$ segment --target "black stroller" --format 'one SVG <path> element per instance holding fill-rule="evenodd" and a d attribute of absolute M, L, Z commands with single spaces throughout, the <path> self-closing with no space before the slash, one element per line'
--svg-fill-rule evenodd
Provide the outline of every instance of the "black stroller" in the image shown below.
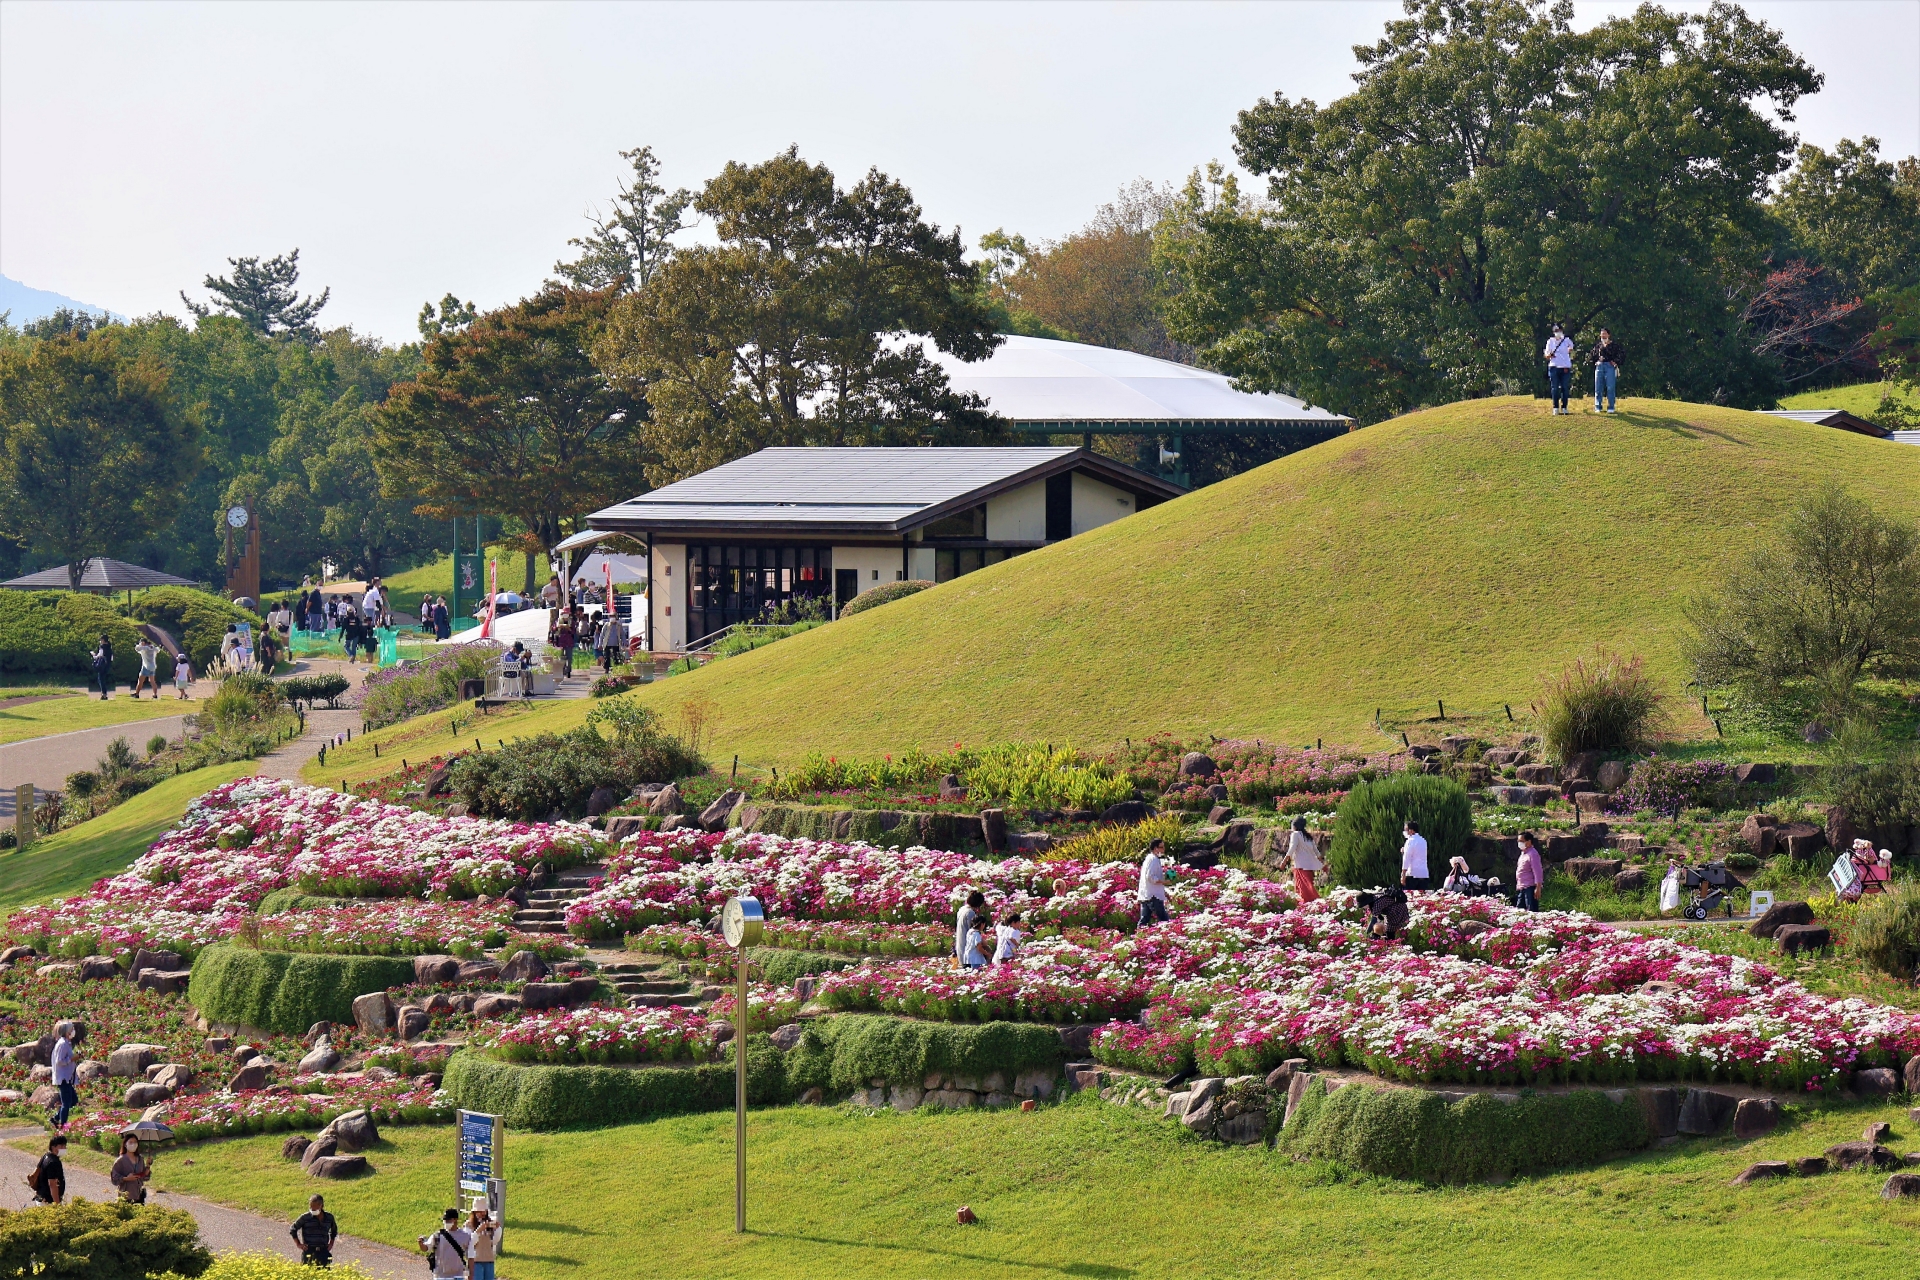
<path fill-rule="evenodd" d="M 1700 867 L 1685 866 L 1683 884 L 1691 893 L 1682 913 L 1685 918 L 1704 921 L 1709 914 L 1723 908 L 1730 919 L 1734 911 L 1729 895 L 1736 882 L 1723 863 L 1715 861 Z"/>

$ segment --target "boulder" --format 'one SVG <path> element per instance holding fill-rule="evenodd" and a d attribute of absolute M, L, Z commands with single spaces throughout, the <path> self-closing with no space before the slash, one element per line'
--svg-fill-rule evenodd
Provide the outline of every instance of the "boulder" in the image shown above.
<path fill-rule="evenodd" d="M 567 984 L 569 989 L 567 1001 L 570 1006 L 589 1003 L 599 994 L 600 980 L 594 975 L 578 975 L 568 979 Z"/>
<path fill-rule="evenodd" d="M 337 1117 L 323 1129 L 321 1137 L 331 1136 L 340 1148 L 350 1151 L 362 1150 L 370 1147 L 379 1141 L 379 1135 L 373 1117 L 365 1109 L 355 1109 Z"/>
<path fill-rule="evenodd" d="M 1649 1134 L 1655 1139 L 1673 1137 L 1679 1133 L 1680 1100 L 1678 1089 L 1656 1086 L 1639 1089 L 1634 1093 L 1645 1117 Z"/>
<path fill-rule="evenodd" d="M 120 971 L 116 962 L 109 956 L 95 955 L 83 958 L 79 963 L 79 978 L 84 981 L 104 980 L 120 977 Z"/>
<path fill-rule="evenodd" d="M 415 982 L 425 985 L 447 985 L 456 982 L 459 976 L 460 960 L 450 955 L 431 954 L 414 957 L 413 964 Z"/>
<path fill-rule="evenodd" d="M 1737 782 L 1743 785 L 1771 785 L 1777 781 L 1777 767 L 1771 763 L 1742 763 L 1735 766 L 1734 775 Z"/>
<path fill-rule="evenodd" d="M 312 1024 L 302 1038 L 302 1043 L 310 1048 L 317 1044 L 321 1039 L 331 1039 L 333 1031 L 333 1025 L 330 1021 L 321 1020 Z"/>
<path fill-rule="evenodd" d="M 468 805 L 464 802 L 454 802 L 448 806 L 445 816 L 449 819 L 460 819 L 468 816 Z"/>
<path fill-rule="evenodd" d="M 1058 1080 L 1057 1073 L 1051 1069 L 1035 1068 L 1021 1072 L 1016 1076 L 1011 1090 L 1015 1096 L 1023 1098 L 1031 1097 L 1041 1099 L 1049 1098 L 1054 1091 Z"/>
<path fill-rule="evenodd" d="M 66 977 L 77 977 L 80 972 L 80 967 L 77 963 L 69 962 L 55 962 L 37 967 L 36 976 L 43 978 Z"/>
<path fill-rule="evenodd" d="M 300 1059 L 297 1069 L 300 1074 L 326 1073 L 331 1071 L 339 1064 L 341 1057 L 328 1040 L 322 1039 Z"/>
<path fill-rule="evenodd" d="M 981 810 L 979 817 L 982 837 L 989 851 L 998 852 L 1005 851 L 1008 846 L 1008 832 L 1004 810 L 995 807 Z"/>
<path fill-rule="evenodd" d="M 1594 751 L 1587 751 L 1574 754 L 1563 763 L 1559 775 L 1559 779 L 1563 784 L 1570 779 L 1592 779 L 1601 764 L 1601 753 Z"/>
<path fill-rule="evenodd" d="M 426 779 L 423 787 L 424 795 L 428 797 L 435 797 L 450 794 L 450 766 L 444 764 L 435 767 Z"/>
<path fill-rule="evenodd" d="M 1836 1144 L 1827 1148 L 1824 1154 L 1830 1167 L 1838 1169 L 1858 1169 L 1865 1168 L 1888 1169 L 1900 1167 L 1904 1164 L 1897 1154 L 1883 1145 L 1861 1141 Z"/>
<path fill-rule="evenodd" d="M 1741 1139 L 1751 1139 L 1770 1133 L 1776 1128 L 1781 1117 L 1781 1106 L 1774 1098 L 1749 1097 L 1740 1100 L 1734 1112 L 1733 1125 L 1734 1137 Z"/>
<path fill-rule="evenodd" d="M 194 1077 L 194 1072 L 191 1066 L 181 1063 L 166 1063 L 150 1067 L 146 1073 L 146 1077 L 149 1082 L 157 1084 L 173 1092 L 177 1092 L 188 1087 Z"/>
<path fill-rule="evenodd" d="M 587 811 L 588 817 L 600 817 L 618 805 L 622 798 L 614 788 L 602 786 L 594 789 L 588 799 Z"/>
<path fill-rule="evenodd" d="M 29 1104 L 36 1108 L 51 1110 L 58 1107 L 60 1100 L 60 1093 L 57 1087 L 50 1084 L 42 1084 L 33 1090 L 29 1098 Z"/>
<path fill-rule="evenodd" d="M 1593 775 L 1596 790 L 1610 795 L 1620 790 L 1628 780 L 1628 766 L 1621 761 L 1609 760 L 1603 762 L 1598 766 Z"/>
<path fill-rule="evenodd" d="M 1768 814 L 1756 813 L 1748 816 L 1743 823 L 1739 835 L 1741 841 L 1760 858 L 1772 857 L 1779 839 L 1779 825 L 1777 819 Z"/>
<path fill-rule="evenodd" d="M 1181 1118 L 1181 1122 L 1189 1131 L 1203 1136 L 1211 1134 L 1219 1118 L 1219 1098 L 1210 1096 L 1203 1098 L 1189 1098 L 1188 1106 Z"/>
<path fill-rule="evenodd" d="M 369 1166 L 365 1156 L 356 1154 L 344 1156 L 336 1155 L 317 1158 L 306 1165 L 306 1172 L 313 1177 L 332 1179 L 342 1179 L 369 1173 Z"/>
<path fill-rule="evenodd" d="M 1643 867 L 1629 867 L 1617 872 L 1613 878 L 1616 891 L 1622 893 L 1638 893 L 1646 888 L 1647 878 Z"/>
<path fill-rule="evenodd" d="M 607 819 L 605 833 L 610 841 L 619 843 L 645 830 L 644 819 L 636 815 L 620 815 Z"/>
<path fill-rule="evenodd" d="M 294 1134 L 289 1136 L 283 1141 L 282 1155 L 284 1159 L 297 1161 L 301 1160 L 312 1141 L 304 1135 Z"/>
<path fill-rule="evenodd" d="M 1908 1060 L 1904 1067 L 1903 1078 L 1906 1092 L 1911 1095 L 1920 1094 L 1920 1054 Z M 1920 1115 L 1915 1115 L 1911 1118 L 1920 1119 Z"/>
<path fill-rule="evenodd" d="M 128 969 L 128 976 L 136 981 L 143 972 L 150 969 L 166 971 L 176 971 L 186 967 L 183 958 L 176 952 L 169 950 L 151 950 L 143 948 L 136 950 Z"/>
<path fill-rule="evenodd" d="M 941 801 L 956 802 L 966 799 L 969 790 L 961 781 L 957 774 L 949 773 L 940 778 L 938 794 Z"/>
<path fill-rule="evenodd" d="M 270 1074 L 268 1065 L 264 1060 L 255 1059 L 240 1067 L 228 1084 L 228 1090 L 234 1092 L 264 1089 L 269 1082 Z"/>
<path fill-rule="evenodd" d="M 1562 868 L 1577 881 L 1584 883 L 1604 879 L 1609 879 L 1619 874 L 1623 867 L 1622 860 L 1616 859 L 1582 857 L 1569 859 Z"/>
<path fill-rule="evenodd" d="M 473 1016 L 480 1018 L 499 1018 L 522 1008 L 523 1002 L 521 995 L 506 993 L 489 993 L 480 996 L 476 999 L 472 1010 Z"/>
<path fill-rule="evenodd" d="M 894 1110 L 902 1112 L 910 1112 L 918 1108 L 925 1101 L 926 1091 L 920 1084 L 894 1084 L 890 1090 L 889 1103 Z"/>
<path fill-rule="evenodd" d="M 1557 782 L 1557 771 L 1552 765 L 1542 763 L 1516 765 L 1515 775 L 1523 783 L 1533 786 L 1551 786 Z"/>
<path fill-rule="evenodd" d="M 1267 1112 L 1260 1110 L 1242 1111 L 1233 1117 L 1220 1121 L 1215 1134 L 1221 1142 L 1233 1145 L 1252 1145 L 1264 1141 L 1268 1119 Z"/>
<path fill-rule="evenodd" d="M 537 982 L 547 977 L 550 972 L 547 962 L 534 951 L 522 950 L 514 955 L 500 970 L 501 980 L 511 982 Z"/>
<path fill-rule="evenodd" d="M 1136 824 L 1145 821 L 1153 812 L 1143 800 L 1129 800 L 1116 803 L 1101 812 L 1100 821 L 1113 824 L 1126 825 Z"/>
<path fill-rule="evenodd" d="M 7 1049 L 7 1055 L 13 1059 L 15 1063 L 23 1067 L 32 1065 L 39 1060 L 38 1056 L 40 1048 L 39 1040 L 24 1042 Z"/>
<path fill-rule="evenodd" d="M 396 1012 L 395 1023 L 396 1033 L 401 1039 L 410 1040 L 425 1034 L 431 1022 L 430 1016 L 424 1008 L 411 1004 L 400 1006 Z"/>
<path fill-rule="evenodd" d="M 1777 828 L 1776 848 L 1782 850 L 1795 860 L 1807 860 L 1828 846 L 1824 829 L 1807 823 L 1793 823 Z"/>
<path fill-rule="evenodd" d="M 1216 826 L 1223 825 L 1230 821 L 1236 813 L 1232 808 L 1217 804 L 1210 809 L 1208 817 L 1208 824 Z"/>
<path fill-rule="evenodd" d="M 1884 1144 L 1892 1138 L 1892 1126 L 1886 1122 L 1871 1122 L 1866 1126 L 1862 1136 L 1862 1140 L 1871 1143 Z"/>
<path fill-rule="evenodd" d="M 164 1047 L 141 1043 L 129 1043 L 113 1050 L 108 1057 L 108 1072 L 110 1076 L 144 1080 L 146 1070 L 155 1060 L 158 1050 Z"/>
<path fill-rule="evenodd" d="M 680 792 L 676 785 L 669 784 L 654 796 L 648 807 L 649 813 L 657 817 L 678 816 L 682 814 L 682 801 Z"/>
<path fill-rule="evenodd" d="M 662 818 L 658 829 L 663 833 L 681 830 L 698 830 L 698 823 L 694 817 L 682 814 L 673 814 Z"/>
<path fill-rule="evenodd" d="M 1882 1190 L 1882 1198 L 1888 1200 L 1913 1197 L 1920 1197 L 1920 1174 L 1906 1173 L 1896 1173 L 1889 1176 Z"/>
<path fill-rule="evenodd" d="M 1748 931 L 1753 937 L 1774 938 L 1779 929 L 1788 925 L 1812 925 L 1816 919 L 1809 904 L 1801 901 L 1775 903 L 1750 925 Z"/>
<path fill-rule="evenodd" d="M 1902 1081 L 1894 1071 L 1888 1068 L 1873 1068 L 1854 1071 L 1851 1086 L 1856 1095 L 1882 1097 L 1889 1096 L 1899 1091 Z"/>
<path fill-rule="evenodd" d="M 1775 940 L 1784 954 L 1796 954 L 1806 951 L 1816 951 L 1831 946 L 1831 935 L 1827 927 L 1820 925 L 1783 925 L 1775 932 Z"/>
<path fill-rule="evenodd" d="M 1752 1164 L 1732 1180 L 1732 1185 L 1745 1186 L 1759 1180 L 1789 1176 L 1791 1169 L 1786 1161 L 1763 1161 Z"/>
<path fill-rule="evenodd" d="M 234 1047 L 228 1055 L 236 1065 L 242 1065 L 260 1056 L 260 1051 L 253 1046 L 246 1044 L 241 1044 Z"/>
<path fill-rule="evenodd" d="M 0 951 L 0 965 L 13 965 L 26 960 L 37 958 L 38 954 L 34 947 L 23 945 L 11 945 Z"/>
<path fill-rule="evenodd" d="M 1832 731 L 1819 720 L 1814 720 L 1805 725 L 1802 731 L 1803 741 L 1810 745 L 1819 745 L 1831 739 Z"/>
<path fill-rule="evenodd" d="M 323 1130 L 307 1145 L 302 1154 L 302 1163 L 309 1166 L 315 1160 L 335 1155 L 338 1150 L 337 1141 L 333 1135 Z"/>
<path fill-rule="evenodd" d="M 29 1082 L 37 1083 L 52 1082 L 52 1070 L 50 1066 L 44 1065 L 35 1065 L 29 1072 Z"/>
<path fill-rule="evenodd" d="M 109 1077 L 109 1071 L 106 1063 L 92 1059 L 80 1061 L 76 1066 L 76 1082 L 82 1084 L 87 1084 Z"/>
<path fill-rule="evenodd" d="M 1815 1176 L 1827 1172 L 1829 1168 L 1829 1161 L 1824 1156 L 1797 1157 L 1789 1162 L 1796 1174 L 1800 1176 Z"/>
<path fill-rule="evenodd" d="M 1712 1136 L 1724 1129 L 1732 1118 L 1739 1100 L 1732 1095 L 1710 1090 L 1694 1088 L 1688 1090 L 1680 1109 L 1677 1129 L 1680 1134 L 1702 1136 Z"/>
<path fill-rule="evenodd" d="M 370 1036 L 384 1036 L 394 1023 L 394 1010 L 392 1002 L 385 992 L 372 992 L 356 997 L 352 1002 L 352 1009 L 355 1026 L 361 1032 Z"/>
<path fill-rule="evenodd" d="M 1064 1049 L 1070 1058 L 1086 1058 L 1091 1054 L 1091 1038 L 1105 1024 L 1075 1024 L 1059 1028 L 1059 1032 Z"/>
<path fill-rule="evenodd" d="M 230 1037 L 220 1036 L 208 1036 L 204 1043 L 205 1051 L 211 1054 L 223 1056 L 232 1050 L 234 1043 Z"/>
<path fill-rule="evenodd" d="M 542 982 L 530 982 L 523 987 L 521 993 L 522 1006 L 529 1011 L 558 1009 L 567 1007 L 571 988 L 568 983 Z"/>
<path fill-rule="evenodd" d="M 488 960 L 462 960 L 458 965 L 456 980 L 460 985 L 486 985 L 498 982 L 501 976 L 499 966 Z"/>
<path fill-rule="evenodd" d="M 184 968 L 169 970 L 150 968 L 141 972 L 135 980 L 137 988 L 162 995 L 180 995 L 186 992 L 192 975 L 190 969 Z"/>
<path fill-rule="evenodd" d="M 798 1023 L 788 1023 L 774 1030 L 770 1036 L 771 1043 L 782 1052 L 788 1052 L 797 1047 L 803 1038 L 804 1028 Z"/>
<path fill-rule="evenodd" d="M 1184 778 L 1211 778 L 1217 774 L 1217 766 L 1211 758 L 1202 752 L 1195 751 L 1184 754 L 1179 765 L 1179 775 Z"/>
<path fill-rule="evenodd" d="M 124 1096 L 124 1105 L 131 1107 L 144 1107 L 166 1101 L 172 1097 L 174 1091 L 162 1085 L 143 1081 L 128 1086 Z"/>
<path fill-rule="evenodd" d="M 1495 804 L 1506 806 L 1528 806 L 1531 802 L 1531 787 L 1522 785 L 1514 786 L 1496 786 L 1491 789 L 1491 796 Z"/>
<path fill-rule="evenodd" d="M 702 829 L 708 832 L 719 832 L 726 829 L 729 817 L 735 808 L 744 798 L 744 793 L 738 790 L 730 789 L 724 792 L 703 810 L 699 818 L 699 823 Z"/>

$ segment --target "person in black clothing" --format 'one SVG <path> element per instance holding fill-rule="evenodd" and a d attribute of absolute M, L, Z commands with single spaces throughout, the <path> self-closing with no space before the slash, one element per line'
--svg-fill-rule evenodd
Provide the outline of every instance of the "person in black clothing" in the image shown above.
<path fill-rule="evenodd" d="M 302 1251 L 301 1264 L 330 1268 L 331 1250 L 338 1235 L 337 1223 L 333 1215 L 325 1211 L 323 1197 L 315 1194 L 309 1202 L 309 1210 L 292 1224 L 290 1235 Z"/>
<path fill-rule="evenodd" d="M 100 692 L 101 700 L 108 700 L 112 680 L 111 671 L 113 660 L 113 649 L 109 635 L 103 632 L 100 636 L 98 646 L 92 655 L 92 667 Z"/>
<path fill-rule="evenodd" d="M 47 1154 L 41 1157 L 29 1181 L 36 1203 L 59 1204 L 63 1202 L 66 1188 L 66 1183 L 62 1156 L 67 1146 L 67 1138 L 55 1133 L 49 1141 Z"/>
<path fill-rule="evenodd" d="M 1363 911 L 1368 932 L 1374 936 L 1392 940 L 1407 926 L 1410 917 L 1407 896 L 1403 889 L 1391 887 L 1377 892 L 1363 892 L 1358 895 L 1357 904 Z"/>
<path fill-rule="evenodd" d="M 1590 355 L 1594 368 L 1595 413 L 1601 412 L 1604 392 L 1605 413 L 1614 414 L 1618 371 L 1622 355 L 1620 344 L 1613 339 L 1609 330 L 1603 327 L 1600 331 L 1599 338 Z"/>

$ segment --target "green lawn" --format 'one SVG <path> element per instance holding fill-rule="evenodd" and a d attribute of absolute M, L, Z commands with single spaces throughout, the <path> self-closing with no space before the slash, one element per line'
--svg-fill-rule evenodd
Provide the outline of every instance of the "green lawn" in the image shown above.
<path fill-rule="evenodd" d="M 78 693 L 0 709 L 0 745 L 56 734 L 120 724 L 134 725 L 140 721 L 174 715 L 196 713 L 201 706 L 198 698 L 179 701 L 170 682 L 157 702 L 147 695 L 135 701 L 123 687 L 103 702 L 96 693 L 90 696 Z M 129 737 L 139 746 L 144 744 L 144 736 L 130 731 Z M 36 692 L 22 691 L 11 696 L 41 696 Z M 203 690 L 213 687 L 202 682 Z"/>
<path fill-rule="evenodd" d="M 500 1272 L 511 1280 L 621 1280 L 639 1274 L 727 1277 L 941 1277 L 945 1276 L 1435 1278 L 1643 1276 L 1748 1279 L 1779 1276 L 1879 1277 L 1920 1274 L 1920 1202 L 1880 1200 L 1882 1176 L 1842 1174 L 1733 1188 L 1728 1180 L 1753 1160 L 1817 1153 L 1830 1143 L 1856 1138 L 1869 1118 L 1894 1122 L 1899 1150 L 1914 1145 L 1914 1127 L 1896 1106 L 1818 1114 L 1792 1131 L 1750 1143 L 1695 1141 L 1593 1170 L 1518 1180 L 1508 1185 L 1439 1189 L 1343 1174 L 1255 1149 L 1224 1149 L 1186 1137 L 1175 1125 L 1085 1099 L 1031 1113 L 901 1114 L 793 1107 L 750 1115 L 749 1234 L 732 1234 L 732 1116 L 711 1114 L 581 1133 L 508 1135 L 506 1256 Z M 445 1206 L 452 1160 L 451 1129 L 394 1129 L 371 1155 L 374 1176 L 324 1188 L 343 1230 L 408 1248 Z M 315 1185 L 281 1157 L 276 1135 L 201 1146 L 161 1157 L 156 1184 L 278 1215 L 293 1216 Z M 957 1226 L 953 1211 L 966 1203 L 980 1216 L 977 1226 Z"/>
<path fill-rule="evenodd" d="M 35 842 L 25 850 L 0 851 L 0 912 L 83 890 L 101 877 L 121 871 L 181 816 L 190 801 L 214 787 L 255 771 L 256 763 L 247 761 L 206 768 L 171 778 L 98 817 Z"/>
<path fill-rule="evenodd" d="M 1806 409 L 1823 408 L 1840 409 L 1861 417 L 1870 417 L 1881 402 L 1889 384 L 1878 382 L 1866 382 L 1843 387 L 1800 393 L 1784 397 L 1778 403 L 1782 409 Z M 1903 400 L 1920 410 L 1920 394 L 1894 387 L 1895 398 Z"/>

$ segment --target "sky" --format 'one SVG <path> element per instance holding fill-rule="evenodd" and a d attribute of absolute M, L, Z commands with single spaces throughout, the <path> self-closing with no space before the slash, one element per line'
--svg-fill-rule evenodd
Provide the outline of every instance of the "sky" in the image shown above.
<path fill-rule="evenodd" d="M 1208 159 L 1230 160 L 1234 114 L 1272 92 L 1326 102 L 1350 89 L 1353 43 L 1375 41 L 1398 3 L 1080 4 L 95 4 L 0 0 L 0 274 L 126 314 L 186 313 L 178 295 L 234 257 L 300 249 L 304 286 L 333 290 L 321 319 L 396 341 L 412 340 L 420 304 L 450 291 L 490 308 L 533 292 L 624 176 L 618 151 L 650 143 L 671 186 L 697 187 L 729 160 L 759 161 L 792 144 L 849 182 L 873 166 L 909 185 L 932 222 L 961 227 L 969 245 L 997 226 L 1040 240 L 1068 235 L 1131 179 L 1177 182 Z M 1794 128 L 1810 143 L 1874 134 L 1890 158 L 1920 153 L 1920 0 L 1752 0 L 1747 10 L 1773 25 L 1828 79 L 1823 92 L 1801 103 Z M 1579 3 L 1575 23 L 1584 28 L 1632 5 Z"/>

